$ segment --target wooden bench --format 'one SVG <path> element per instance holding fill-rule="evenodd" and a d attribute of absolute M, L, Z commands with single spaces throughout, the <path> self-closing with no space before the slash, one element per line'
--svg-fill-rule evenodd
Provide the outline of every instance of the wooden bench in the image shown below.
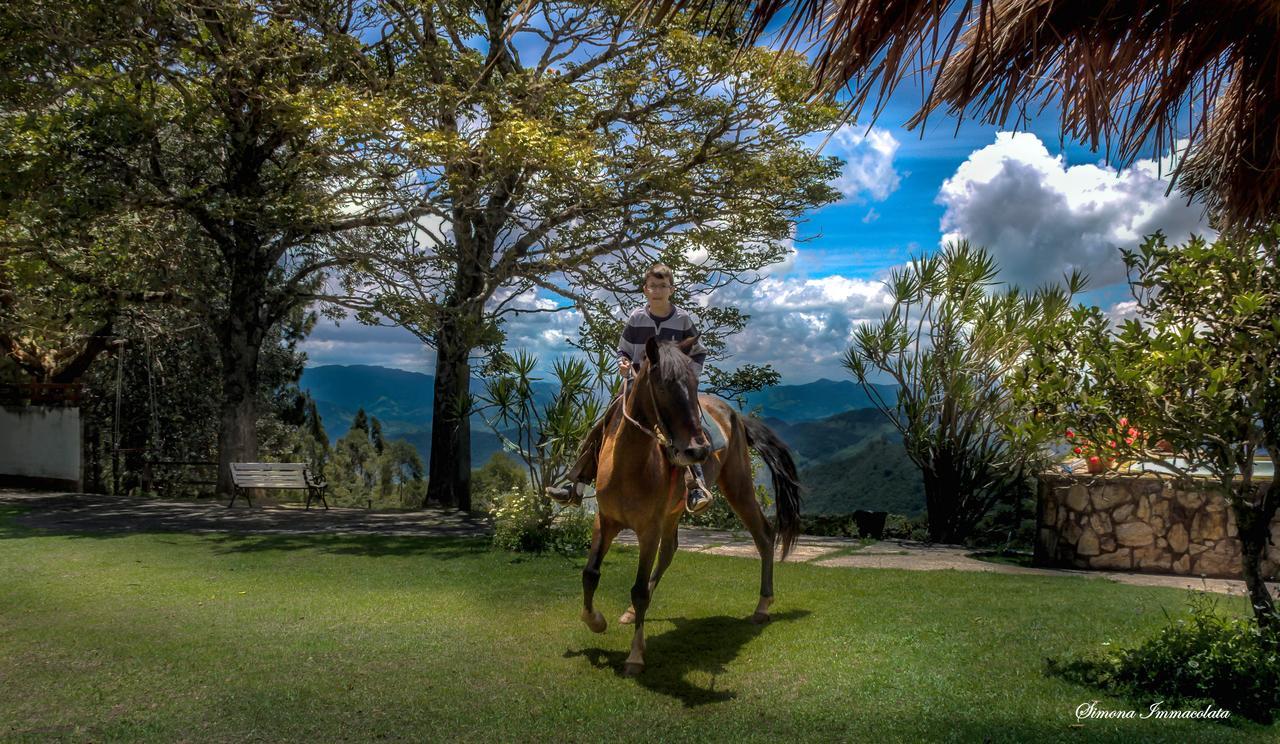
<path fill-rule="evenodd" d="M 313 478 L 309 471 L 309 466 L 304 463 L 230 463 L 234 489 L 228 508 L 233 505 L 237 496 L 242 495 L 250 507 L 253 505 L 245 489 L 258 488 L 306 490 L 307 494 L 305 508 L 309 509 L 312 499 L 318 499 L 325 509 L 329 508 L 324 496 L 326 485 L 322 480 Z"/>

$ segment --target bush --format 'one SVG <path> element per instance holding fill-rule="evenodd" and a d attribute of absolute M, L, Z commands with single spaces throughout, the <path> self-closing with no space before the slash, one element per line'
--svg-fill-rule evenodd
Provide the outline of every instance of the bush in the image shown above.
<path fill-rule="evenodd" d="M 801 515 L 801 530 L 803 534 L 820 536 L 843 537 L 859 538 L 861 535 L 853 515 Z"/>
<path fill-rule="evenodd" d="M 1048 660 L 1048 672 L 1076 683 L 1143 700 L 1164 700 L 1163 709 L 1203 707 L 1209 703 L 1263 724 L 1271 723 L 1280 707 L 1280 653 L 1274 640 L 1266 638 L 1249 619 L 1223 616 L 1217 612 L 1217 599 L 1203 592 L 1192 593 L 1189 615 L 1164 628 L 1157 636 L 1132 649 L 1122 649 L 1076 659 Z"/>
<path fill-rule="evenodd" d="M 474 510 L 492 513 L 500 500 L 513 489 L 523 488 L 530 482 L 524 466 L 513 458 L 501 451 L 493 453 L 485 464 L 472 472 L 472 497 Z"/>
<path fill-rule="evenodd" d="M 590 548 L 595 518 L 580 507 L 560 509 L 550 527 L 549 550 L 569 557 L 585 555 Z"/>
<path fill-rule="evenodd" d="M 536 553 L 555 552 L 570 556 L 583 555 L 590 546 L 593 519 L 580 507 L 557 510 L 548 500 L 526 489 L 516 487 L 496 499 L 490 513 L 494 520 L 493 546 L 497 548 L 517 552 Z"/>

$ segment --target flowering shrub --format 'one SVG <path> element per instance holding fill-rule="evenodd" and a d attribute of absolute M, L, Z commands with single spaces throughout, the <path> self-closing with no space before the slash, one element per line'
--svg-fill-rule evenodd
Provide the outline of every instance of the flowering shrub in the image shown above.
<path fill-rule="evenodd" d="M 1142 446 L 1144 439 L 1142 432 L 1138 428 L 1131 426 L 1128 417 L 1120 417 L 1116 423 L 1118 427 L 1108 427 L 1104 434 L 1092 440 L 1070 428 L 1065 429 L 1065 436 L 1069 443 L 1073 444 L 1072 451 L 1075 455 L 1085 458 L 1091 470 L 1097 470 L 1113 465 L 1118 455 L 1125 451 L 1129 451 Z"/>
<path fill-rule="evenodd" d="M 527 489 L 514 487 L 494 500 L 490 513 L 494 521 L 493 546 L 508 551 L 534 553 L 555 552 L 567 555 L 581 555 L 589 548 L 593 521 L 580 507 L 557 510 L 550 502 Z"/>

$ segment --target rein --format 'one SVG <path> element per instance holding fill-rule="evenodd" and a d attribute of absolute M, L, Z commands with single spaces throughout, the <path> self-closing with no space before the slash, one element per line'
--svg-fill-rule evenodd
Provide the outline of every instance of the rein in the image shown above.
<path fill-rule="evenodd" d="M 633 418 L 627 410 L 627 405 L 629 389 L 634 378 L 624 378 L 623 382 L 622 403 L 621 409 L 626 420 L 658 442 L 663 448 L 670 448 L 672 440 L 662 429 L 661 418 L 659 414 L 655 396 L 651 384 L 648 389 L 654 412 L 658 420 L 655 429 L 650 429 Z"/>

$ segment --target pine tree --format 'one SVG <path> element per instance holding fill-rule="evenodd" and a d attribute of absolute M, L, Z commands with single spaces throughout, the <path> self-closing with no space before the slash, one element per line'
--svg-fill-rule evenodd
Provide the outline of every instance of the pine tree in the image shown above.
<path fill-rule="evenodd" d="M 380 456 L 383 454 L 385 447 L 385 442 L 382 431 L 381 422 L 373 416 L 371 420 L 370 437 L 370 441 L 376 453 Z"/>

